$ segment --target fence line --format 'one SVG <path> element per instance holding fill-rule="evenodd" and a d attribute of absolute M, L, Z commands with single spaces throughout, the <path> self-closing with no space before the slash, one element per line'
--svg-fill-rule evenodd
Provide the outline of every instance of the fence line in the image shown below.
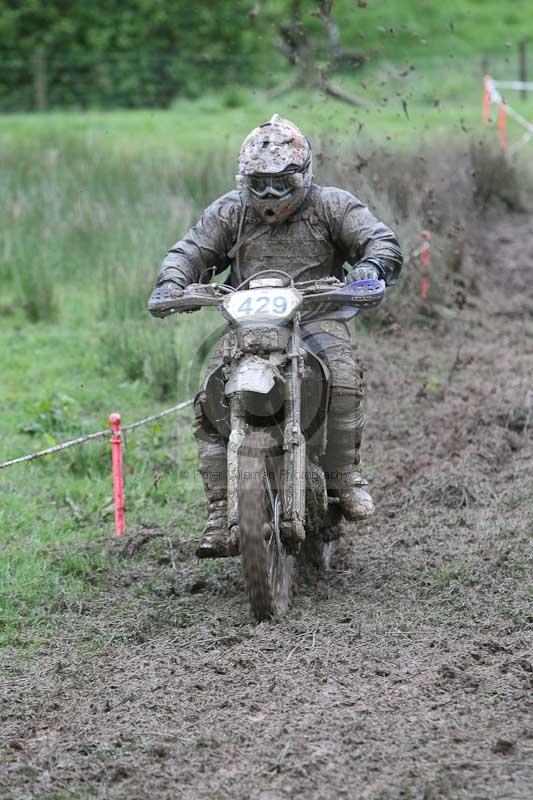
<path fill-rule="evenodd" d="M 507 81 L 493 80 L 493 85 L 498 88 L 514 90 L 519 91 L 529 91 L 533 90 L 533 82 L 519 81 Z"/>
<path fill-rule="evenodd" d="M 513 83 L 512 88 L 517 88 L 522 90 L 529 85 L 523 82 L 511 82 L 495 81 L 492 77 L 488 75 L 484 77 L 483 86 L 483 112 L 482 116 L 484 124 L 488 124 L 490 120 L 490 108 L 492 103 L 498 106 L 498 126 L 499 132 L 500 148 L 504 153 L 508 150 L 507 137 L 507 126 L 506 121 L 508 116 L 520 125 L 525 131 L 519 141 L 514 143 L 509 150 L 513 152 L 533 138 L 533 124 L 509 105 L 505 101 L 499 92 L 497 87 L 503 88 L 505 84 Z"/>
<path fill-rule="evenodd" d="M 241 86 L 274 89 L 279 85 L 275 77 L 278 72 L 284 81 L 287 70 L 287 61 L 275 48 L 270 55 L 241 52 L 234 54 L 192 54 L 186 51 L 153 50 L 140 52 L 130 50 L 74 51 L 65 48 L 39 47 L 32 50 L 4 46 L 0 50 L 2 69 L 0 76 L 0 108 L 4 111 L 23 111 L 53 109 L 108 108 L 167 108 L 177 97 L 196 97 L 206 92 Z M 456 67 L 476 81 L 478 73 L 495 72 L 510 79 L 515 73 L 506 54 L 497 52 L 487 56 L 460 55 L 453 57 Z M 407 49 L 398 52 L 395 62 L 381 62 L 372 57 L 370 63 L 396 78 L 411 57 Z M 426 56 L 417 57 L 417 68 L 422 76 L 427 67 L 440 67 L 451 63 L 448 55 Z M 523 97 L 528 85 L 525 44 L 520 51 L 519 81 L 506 81 L 520 84 Z M 270 67 L 265 71 L 266 62 Z"/>
<path fill-rule="evenodd" d="M 259 68 L 252 54 L 210 56 L 194 55 L 181 52 L 124 52 L 120 51 L 92 52 L 73 52 L 37 47 L 33 51 L 0 49 L 2 69 L 0 76 L 0 111 L 46 111 L 51 109 L 110 108 L 168 108 L 176 98 L 198 96 L 207 90 L 218 91 L 245 84 L 252 86 L 252 73 L 259 83 L 264 82 L 264 71 Z M 284 62 L 279 55 L 280 69 Z M 272 85 L 270 78 L 265 84 Z"/>
<path fill-rule="evenodd" d="M 84 443 L 88 441 L 106 437 L 109 437 L 109 430 L 104 430 L 82 436 L 31 454 L 12 459 L 0 464 L 0 469 L 4 469 L 11 466 L 40 458 L 60 452 L 64 450 Z M 192 405 L 193 400 L 189 399 L 173 407 L 130 424 L 122 427 L 122 433 L 153 422 Z"/>

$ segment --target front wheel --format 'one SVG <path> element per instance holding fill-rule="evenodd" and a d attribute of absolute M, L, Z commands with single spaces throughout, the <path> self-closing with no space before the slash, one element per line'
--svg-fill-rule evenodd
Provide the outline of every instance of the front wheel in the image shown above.
<path fill-rule="evenodd" d="M 244 576 L 253 613 L 259 622 L 284 613 L 289 603 L 294 569 L 294 558 L 288 554 L 281 538 L 280 526 L 282 512 L 283 482 L 281 475 L 283 456 L 276 450 L 277 444 L 267 431 L 255 430 L 248 434 L 239 452 L 239 506 L 240 512 L 239 537 Z"/>

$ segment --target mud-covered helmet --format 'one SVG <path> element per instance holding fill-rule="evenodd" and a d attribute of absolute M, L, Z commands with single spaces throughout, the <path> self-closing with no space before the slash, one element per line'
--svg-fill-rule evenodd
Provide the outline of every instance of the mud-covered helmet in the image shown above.
<path fill-rule="evenodd" d="M 271 119 L 253 130 L 246 138 L 241 147 L 239 158 L 239 172 L 237 176 L 237 186 L 248 190 L 251 204 L 264 222 L 274 224 L 284 221 L 299 207 L 307 195 L 312 179 L 312 152 L 310 143 L 298 127 L 288 120 L 274 114 Z"/>

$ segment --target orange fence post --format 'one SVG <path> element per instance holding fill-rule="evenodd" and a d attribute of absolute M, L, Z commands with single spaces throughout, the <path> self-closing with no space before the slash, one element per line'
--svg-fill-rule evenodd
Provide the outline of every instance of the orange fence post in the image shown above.
<path fill-rule="evenodd" d="M 112 431 L 111 441 L 112 449 L 112 467 L 114 499 L 115 533 L 116 537 L 120 537 L 124 532 L 126 527 L 125 518 L 124 496 L 122 466 L 122 448 L 121 417 L 119 413 L 112 413 L 109 417 L 109 421 Z"/>
<path fill-rule="evenodd" d="M 430 283 L 429 271 L 431 259 L 431 233 L 425 229 L 422 233 L 421 259 L 422 267 L 422 273 L 419 292 L 422 300 L 426 301 L 429 293 Z"/>
<path fill-rule="evenodd" d="M 491 96 L 489 85 L 491 80 L 490 76 L 484 76 L 484 82 L 483 99 L 482 118 L 483 122 L 486 126 L 489 122 L 490 118 Z"/>
<path fill-rule="evenodd" d="M 500 149 L 504 154 L 507 150 L 507 117 L 505 103 L 501 102 L 499 105 L 498 121 L 499 141 Z"/>

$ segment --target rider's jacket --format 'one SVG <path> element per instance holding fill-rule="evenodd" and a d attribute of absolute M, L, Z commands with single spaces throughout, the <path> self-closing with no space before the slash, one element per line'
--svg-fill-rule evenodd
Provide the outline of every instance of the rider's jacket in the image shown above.
<path fill-rule="evenodd" d="M 231 267 L 228 283 L 233 285 L 264 269 L 282 269 L 298 281 L 334 276 L 340 279 L 344 277 L 343 264 L 355 265 L 360 262 L 375 266 L 387 285 L 395 285 L 403 262 L 397 238 L 389 228 L 373 216 L 366 206 L 349 192 L 333 187 L 323 187 L 313 184 L 303 203 L 287 221 L 273 225 L 263 223 L 246 200 L 246 191 L 231 191 L 218 199 L 205 210 L 200 219 L 167 253 L 157 283 L 172 279 L 184 286 L 194 282 L 207 282 L 211 276 Z"/>

